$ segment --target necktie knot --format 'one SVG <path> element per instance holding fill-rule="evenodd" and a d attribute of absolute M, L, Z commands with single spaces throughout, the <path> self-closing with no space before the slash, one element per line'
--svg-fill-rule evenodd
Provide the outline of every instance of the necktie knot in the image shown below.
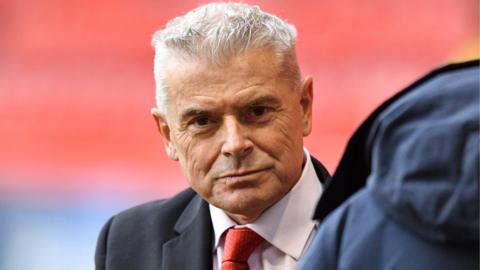
<path fill-rule="evenodd" d="M 264 241 L 262 237 L 250 229 L 245 227 L 243 228 L 230 228 L 227 232 L 225 242 L 225 246 L 222 259 L 222 265 L 221 270 L 234 269 L 249 269 L 247 262 L 249 257 L 256 247 Z"/>

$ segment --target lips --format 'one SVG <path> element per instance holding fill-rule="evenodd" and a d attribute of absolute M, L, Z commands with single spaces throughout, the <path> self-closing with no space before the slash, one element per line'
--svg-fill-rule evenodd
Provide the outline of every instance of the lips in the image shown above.
<path fill-rule="evenodd" d="M 271 168 L 266 168 L 264 169 L 246 170 L 242 170 L 234 172 L 228 172 L 230 173 L 223 174 L 217 178 L 238 178 L 252 175 L 265 171 L 269 170 Z"/>

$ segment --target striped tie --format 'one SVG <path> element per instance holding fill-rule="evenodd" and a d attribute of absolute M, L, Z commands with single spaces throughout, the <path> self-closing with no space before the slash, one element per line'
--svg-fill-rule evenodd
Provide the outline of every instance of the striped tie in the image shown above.
<path fill-rule="evenodd" d="M 221 270 L 250 270 L 247 262 L 249 257 L 256 247 L 264 241 L 262 237 L 253 231 L 248 228 L 245 227 L 241 228 L 230 228 L 227 232 L 221 267 Z"/>

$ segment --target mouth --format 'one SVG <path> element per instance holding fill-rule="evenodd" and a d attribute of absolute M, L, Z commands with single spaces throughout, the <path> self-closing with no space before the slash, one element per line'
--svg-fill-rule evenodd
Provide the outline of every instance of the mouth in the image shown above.
<path fill-rule="evenodd" d="M 260 173 L 270 170 L 270 168 L 266 168 L 262 169 L 248 170 L 243 170 L 232 172 L 227 173 L 222 175 L 217 178 L 219 179 L 237 179 L 246 177 L 253 176 Z"/>

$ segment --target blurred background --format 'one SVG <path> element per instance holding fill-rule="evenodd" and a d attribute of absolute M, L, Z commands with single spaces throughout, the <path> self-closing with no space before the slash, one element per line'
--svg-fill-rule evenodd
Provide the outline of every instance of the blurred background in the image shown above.
<path fill-rule="evenodd" d="M 77 1 L 55 0 L 0 0 L 0 270 L 59 270 L 94 269 L 93 256 L 98 232 L 109 216 L 127 207 L 148 201 L 173 195 L 187 186 L 177 163 L 168 160 L 149 111 L 154 104 L 154 83 L 152 73 L 153 51 L 150 46 L 151 35 L 173 17 L 181 14 L 207 1 L 125 0 L 89 0 Z M 307 148 L 333 172 L 349 136 L 367 115 L 384 100 L 433 68 L 449 62 L 478 56 L 479 26 L 479 9 L 477 0 L 414 0 L 398 1 L 366 0 L 362 1 L 267 0 L 245 2 L 258 5 L 296 25 L 299 35 L 297 48 L 302 74 L 314 76 L 314 130 L 306 140 Z"/>

